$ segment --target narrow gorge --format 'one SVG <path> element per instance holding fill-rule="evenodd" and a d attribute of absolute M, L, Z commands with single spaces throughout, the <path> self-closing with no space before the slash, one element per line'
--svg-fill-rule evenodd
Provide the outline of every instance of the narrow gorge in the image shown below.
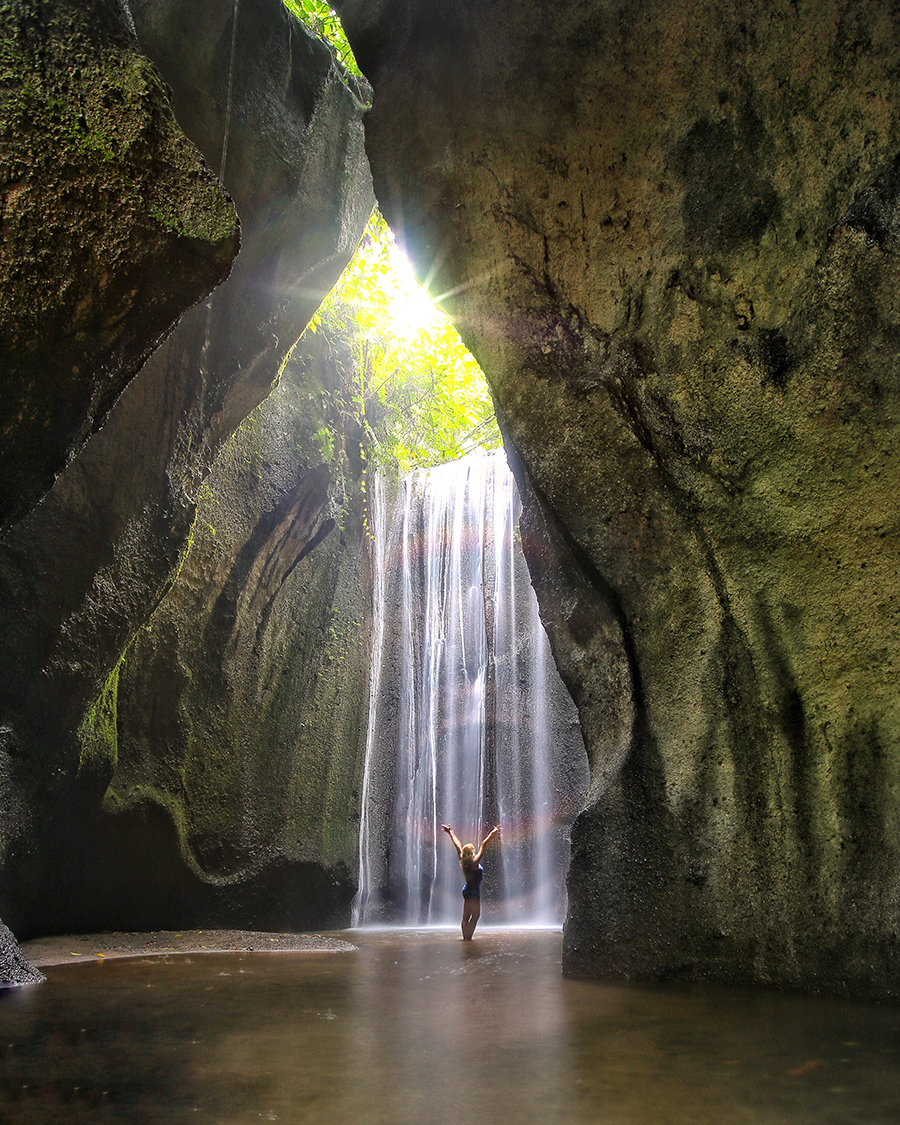
<path fill-rule="evenodd" d="M 373 669 L 373 442 L 354 358 L 335 337 L 303 331 L 350 258 L 376 201 L 432 297 L 448 313 L 487 377 L 521 505 L 518 535 L 559 682 L 574 709 L 546 738 L 570 764 L 556 778 L 572 826 L 562 969 L 569 975 L 770 985 L 880 1000 L 900 999 L 900 779 L 898 522 L 900 14 L 878 0 L 554 0 L 336 1 L 363 78 L 353 75 L 277 0 L 22 0 L 0 11 L 0 247 L 0 371 L 6 390 L 0 449 L 0 916 L 18 937 L 90 930 L 228 925 L 298 929 L 347 926 L 360 887 L 363 804 L 372 676 L 396 696 L 407 674 L 393 655 Z M 490 713 L 481 738 L 490 749 L 536 710 L 520 697 L 518 723 Z M 373 861 L 374 884 L 388 900 L 411 897 Z M 480 798 L 484 817 L 500 809 L 497 773 Z M 374 778 L 398 801 L 396 774 Z M 478 612 L 500 595 L 489 581 Z"/>

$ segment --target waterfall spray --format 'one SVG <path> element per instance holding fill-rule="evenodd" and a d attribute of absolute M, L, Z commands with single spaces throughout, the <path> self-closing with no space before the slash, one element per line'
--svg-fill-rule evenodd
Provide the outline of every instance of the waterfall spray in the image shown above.
<path fill-rule="evenodd" d="M 491 921 L 558 924 L 564 915 L 569 826 L 587 787 L 587 764 L 574 707 L 554 667 L 517 535 L 518 496 L 503 455 L 478 453 L 460 461 L 406 475 L 388 504 L 382 480 L 371 492 L 376 541 L 373 551 L 373 648 L 359 856 L 360 888 L 354 907 L 354 923 L 389 921 L 411 925 L 456 923 L 459 911 L 461 876 L 455 855 L 440 831 L 441 822 L 452 823 L 463 838 L 477 841 L 496 820 L 503 824 L 502 844 L 490 854 L 484 899 L 495 902 L 489 913 Z"/>

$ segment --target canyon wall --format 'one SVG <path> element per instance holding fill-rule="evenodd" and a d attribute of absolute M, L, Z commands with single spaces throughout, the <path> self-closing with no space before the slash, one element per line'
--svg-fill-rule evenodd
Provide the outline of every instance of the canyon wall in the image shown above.
<path fill-rule="evenodd" d="M 898 503 L 898 212 L 900 148 L 898 16 L 895 7 L 868 0 L 811 2 L 605 0 L 498 3 L 344 0 L 338 6 L 359 64 L 375 90 L 365 138 L 378 200 L 431 292 L 450 314 L 489 378 L 524 502 L 523 539 L 557 662 L 579 708 L 593 778 L 588 803 L 575 826 L 564 953 L 566 972 L 633 978 L 749 981 L 882 997 L 899 996 L 900 826 Z"/>
<path fill-rule="evenodd" d="M 168 94 L 158 74 L 139 49 L 130 15 L 120 0 L 57 1 L 21 0 L 0 9 L 0 200 L 3 236 L 0 240 L 0 372 L 4 391 L 0 408 L 0 535 L 29 512 L 52 484 L 58 473 L 103 421 L 118 396 L 185 309 L 205 296 L 226 277 L 239 245 L 239 228 L 234 208 L 202 156 L 177 125 Z"/>
<path fill-rule="evenodd" d="M 155 744 L 142 782 L 135 778 L 134 759 L 148 751 L 119 739 L 116 717 L 123 656 L 151 643 L 142 632 L 178 577 L 195 575 L 190 546 L 203 550 L 197 515 L 209 470 L 235 430 L 268 394 L 293 344 L 349 258 L 374 203 L 360 124 L 368 91 L 333 63 L 332 55 L 274 0 L 239 6 L 227 1 L 196 7 L 160 1 L 132 6 L 138 41 L 170 87 L 175 115 L 233 198 L 242 226 L 242 248 L 228 281 L 182 317 L 44 498 L 0 543 L 0 914 L 20 938 L 38 932 L 184 924 L 187 903 L 215 922 L 221 903 L 222 864 L 203 865 L 204 848 L 182 811 L 198 795 L 187 766 L 182 790 L 173 798 L 160 779 L 178 746 Z M 258 505 L 265 518 L 291 492 L 304 513 L 274 565 L 282 571 L 322 547 L 323 525 L 343 510 L 345 492 L 312 443 L 295 429 L 283 432 L 296 459 L 291 482 L 279 477 Z M 250 919 L 267 884 L 290 885 L 278 851 L 265 839 L 252 860 L 234 868 L 227 908 Z M 321 901 L 320 922 L 332 918 L 335 880 L 322 862 L 301 874 L 327 891 L 310 899 L 305 920 Z M 337 583 L 340 563 L 323 561 L 320 584 Z M 103 806 L 121 756 L 129 772 Z M 245 563 L 238 518 L 229 542 Z M 101 277 L 108 261 L 100 251 L 90 277 Z M 62 259 L 56 281 L 61 289 L 72 283 Z M 221 763 L 221 746 L 209 747 L 209 770 Z M 177 282 L 178 255 L 166 259 Z M 342 840 L 329 854 L 346 854 Z M 66 59 L 65 40 L 54 48 Z"/>
<path fill-rule="evenodd" d="M 229 440 L 203 484 L 191 545 L 171 590 L 125 654 L 109 692 L 114 700 L 115 770 L 102 803 L 111 828 L 125 844 L 117 849 L 117 917 L 126 901 L 135 925 L 152 928 L 164 916 L 184 925 L 235 924 L 260 929 L 311 929 L 349 924 L 357 855 L 368 674 L 368 582 L 360 437 L 351 406 L 354 367 L 334 365 L 327 341 L 315 334 L 299 342 L 272 393 Z M 101 758 L 110 752 L 106 736 L 110 705 L 99 716 L 93 738 Z M 329 433 L 330 453 L 323 456 L 321 434 Z M 346 384 L 335 377 L 337 370 L 349 373 Z"/>
<path fill-rule="evenodd" d="M 351 252 L 373 201 L 362 136 L 383 212 L 488 375 L 524 504 L 522 538 L 558 665 L 578 707 L 591 767 L 591 792 L 574 829 L 563 967 L 572 974 L 767 983 L 896 1000 L 900 994 L 898 773 L 898 325 L 900 153 L 898 14 L 875 0 L 681 1 L 342 0 L 340 11 L 375 100 L 272 0 L 250 4 L 139 1 L 75 4 L 12 5 L 0 15 L 4 148 L 0 359 L 7 393 L 0 590 L 0 915 L 18 932 L 199 924 L 323 926 L 346 920 L 353 878 L 365 637 L 359 598 L 366 561 L 359 436 L 320 339 L 305 340 L 267 400 L 288 352 Z M 190 311 L 134 377 L 147 354 L 227 272 L 238 242 L 231 202 L 240 218 L 243 245 L 228 281 Z"/>

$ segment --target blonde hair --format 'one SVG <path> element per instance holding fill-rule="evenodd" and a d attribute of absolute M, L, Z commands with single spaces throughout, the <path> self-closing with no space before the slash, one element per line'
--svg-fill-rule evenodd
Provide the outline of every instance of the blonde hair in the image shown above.
<path fill-rule="evenodd" d="M 462 846 L 460 861 L 461 867 L 463 871 L 467 876 L 476 870 L 475 857 L 475 849 L 473 844 L 469 843 Z"/>

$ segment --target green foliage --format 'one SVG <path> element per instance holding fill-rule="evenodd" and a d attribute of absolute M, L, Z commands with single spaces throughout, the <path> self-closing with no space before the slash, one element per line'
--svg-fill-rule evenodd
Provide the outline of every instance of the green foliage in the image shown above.
<path fill-rule="evenodd" d="M 333 461 L 335 449 L 334 448 L 334 433 L 326 426 L 321 426 L 312 437 L 320 451 L 323 461 L 329 464 Z"/>
<path fill-rule="evenodd" d="M 325 0 L 282 0 L 288 10 L 299 19 L 318 37 L 327 42 L 342 65 L 352 74 L 361 77 L 361 73 L 345 35 L 338 15 Z"/>
<path fill-rule="evenodd" d="M 461 340 L 450 320 L 433 307 L 427 297 L 397 271 L 398 253 L 386 221 L 376 211 L 368 225 L 353 260 L 312 321 L 309 330 L 324 334 L 335 353 L 351 354 L 357 391 L 353 403 L 370 451 L 368 457 L 380 467 L 402 471 L 439 464 L 459 458 L 479 446 L 490 449 L 501 445 L 491 397 L 482 371 Z"/>

